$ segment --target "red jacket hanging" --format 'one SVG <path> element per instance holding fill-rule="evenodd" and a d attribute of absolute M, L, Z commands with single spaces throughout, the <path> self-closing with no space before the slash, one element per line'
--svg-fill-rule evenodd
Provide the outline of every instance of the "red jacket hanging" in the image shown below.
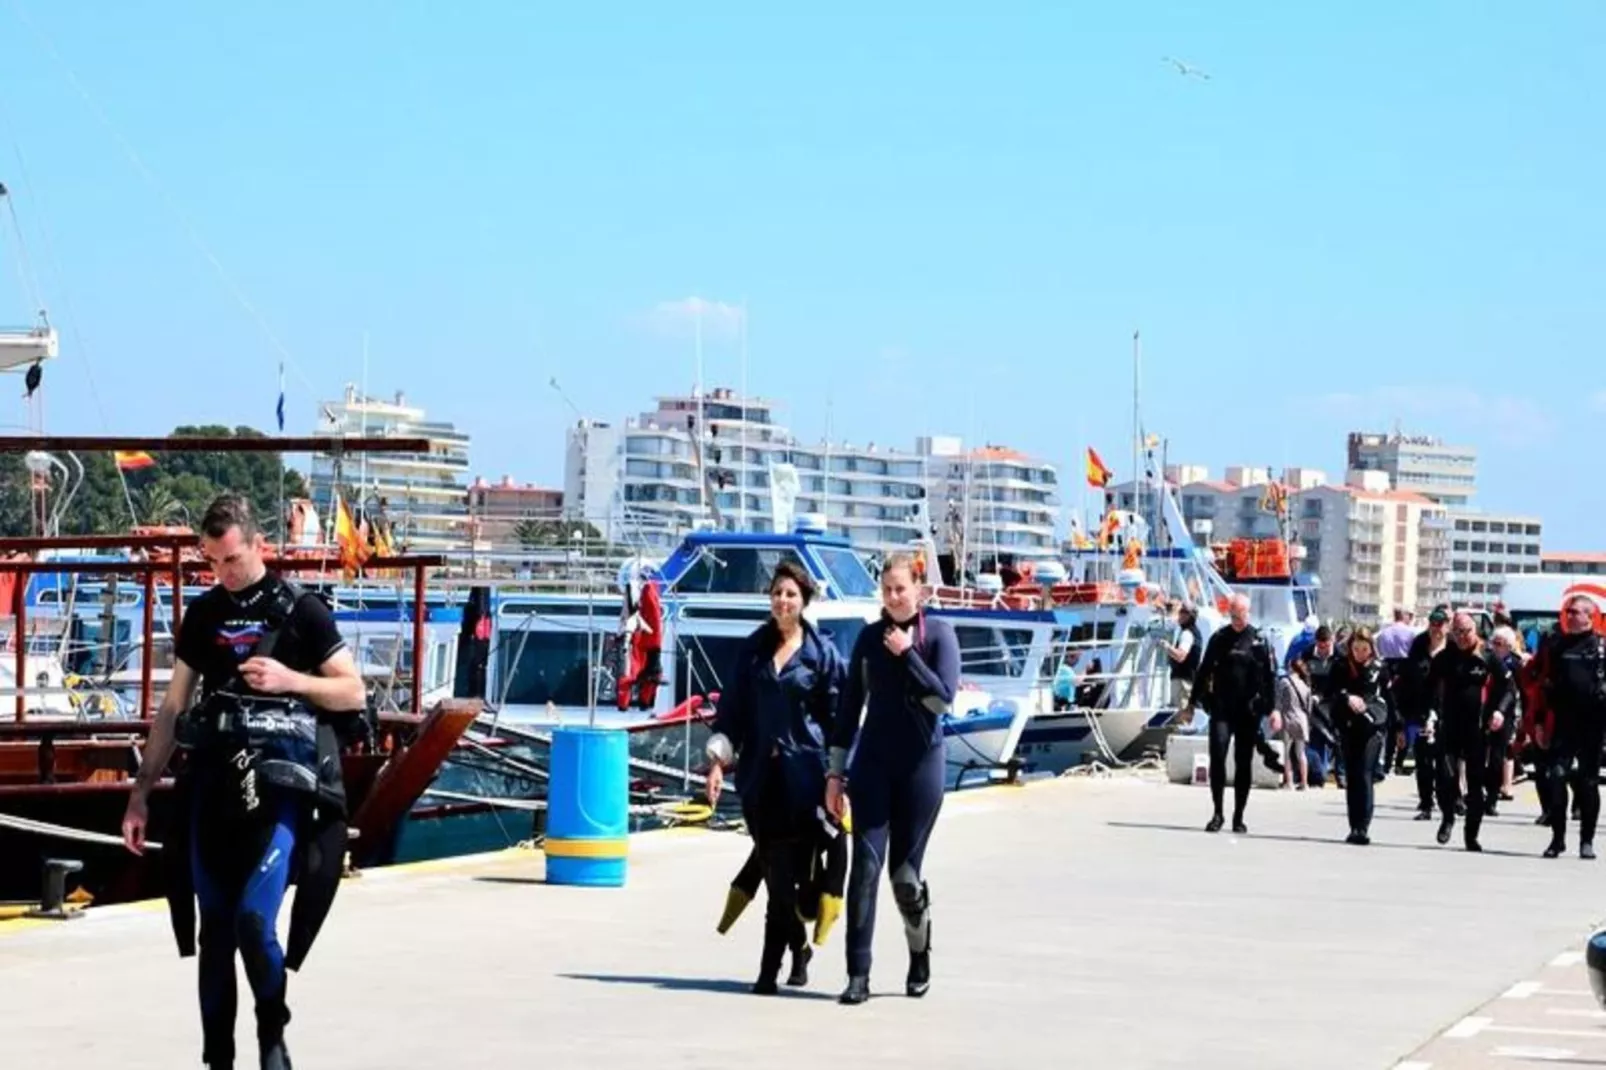
<path fill-rule="evenodd" d="M 655 580 L 641 581 L 639 605 L 633 604 L 633 583 L 626 586 L 623 637 L 628 643 L 628 662 L 618 681 L 617 706 L 619 710 L 628 710 L 634 691 L 637 709 L 646 710 L 653 708 L 662 673 L 662 645 L 663 617 L 659 583 Z"/>

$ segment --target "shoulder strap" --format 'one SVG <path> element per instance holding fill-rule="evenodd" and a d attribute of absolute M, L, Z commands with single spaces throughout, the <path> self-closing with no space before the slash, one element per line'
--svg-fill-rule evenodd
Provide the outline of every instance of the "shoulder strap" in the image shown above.
<path fill-rule="evenodd" d="M 256 657 L 272 657 L 274 650 L 300 599 L 307 592 L 299 585 L 282 577 L 276 577 L 276 583 L 266 608 L 266 630 L 258 642 L 254 652 Z"/>

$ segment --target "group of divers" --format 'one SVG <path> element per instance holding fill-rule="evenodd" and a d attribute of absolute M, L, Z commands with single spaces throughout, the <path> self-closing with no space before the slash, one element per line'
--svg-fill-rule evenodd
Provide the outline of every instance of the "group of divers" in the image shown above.
<path fill-rule="evenodd" d="M 148 800 L 178 754 L 161 837 L 169 905 L 179 954 L 198 958 L 203 1061 L 214 1070 L 235 1068 L 236 958 L 242 960 L 254 999 L 262 1070 L 292 1070 L 285 1040 L 287 971 L 300 970 L 337 895 L 348 832 L 341 755 L 371 728 L 363 680 L 325 602 L 266 568 L 264 538 L 249 499 L 227 493 L 200 520 L 201 550 L 218 583 L 190 605 L 176 639 L 173 675 L 152 727 L 124 816 L 123 840 L 136 855 L 147 846 Z M 708 795 L 716 801 L 730 769 L 754 846 L 727 895 L 723 932 L 763 887 L 767 898 L 756 994 L 776 994 L 788 954 L 787 985 L 806 985 L 812 949 L 845 914 L 847 982 L 839 1001 L 853 1006 L 868 1000 L 878 887 L 886 870 L 909 950 L 905 994 L 923 997 L 931 986 L 932 896 L 922 866 L 944 798 L 943 719 L 959 691 L 960 651 L 952 625 L 923 613 L 916 564 L 908 554 L 891 554 L 880 571 L 881 616 L 862 630 L 846 658 L 804 618 L 816 582 L 795 563 L 779 563 L 769 585 L 770 615 L 741 645 L 717 705 L 709 743 Z M 1505 755 L 1516 745 L 1533 750 L 1554 858 L 1565 849 L 1568 784 L 1578 791 L 1582 857 L 1592 858 L 1606 697 L 1606 653 L 1589 599 L 1568 600 L 1560 627 L 1531 657 L 1482 643 L 1471 615 L 1438 611 L 1396 658 L 1363 628 L 1341 646 L 1319 632 L 1280 682 L 1270 647 L 1238 598 L 1228 622 L 1202 644 L 1190 612 L 1171 652 L 1176 707 L 1209 710 L 1213 832 L 1222 828 L 1227 754 L 1238 761 L 1233 828 L 1243 833 L 1252 759 L 1265 727 L 1294 743 L 1291 759 L 1303 771 L 1301 741 L 1342 754 L 1353 843 L 1367 843 L 1374 768 L 1395 720 L 1416 760 L 1423 820 L 1441 808 L 1440 843 L 1448 842 L 1460 809 L 1472 851 Z M 286 946 L 280 947 L 277 921 L 291 880 L 298 885 Z"/>
<path fill-rule="evenodd" d="M 1569 814 L 1579 822 L 1578 848 L 1581 859 L 1595 859 L 1594 837 L 1600 810 L 1599 776 L 1606 729 L 1606 649 L 1600 608 L 1586 595 L 1574 595 L 1562 605 L 1559 625 L 1527 652 L 1521 634 L 1498 613 L 1492 635 L 1485 641 L 1473 614 L 1440 606 L 1432 610 L 1425 630 L 1416 631 L 1406 610 L 1376 634 L 1364 626 L 1336 636 L 1328 627 L 1313 628 L 1289 647 L 1281 677 L 1268 639 L 1249 622 L 1249 600 L 1234 598 L 1228 625 L 1216 631 L 1192 665 L 1174 648 L 1180 721 L 1190 723 L 1197 705 L 1209 711 L 1209 773 L 1213 810 L 1206 831 L 1222 830 L 1229 750 L 1235 763 L 1233 830 L 1243 834 L 1256 750 L 1270 767 L 1302 790 L 1314 766 L 1323 771 L 1329 763 L 1346 798 L 1350 845 L 1369 845 L 1375 783 L 1411 755 L 1418 797 L 1416 820 L 1428 822 L 1438 810 L 1437 843 L 1448 845 L 1462 816 L 1464 849 L 1481 852 L 1480 826 L 1510 794 L 1514 763 L 1529 763 L 1542 810 L 1537 823 L 1551 830 L 1544 858 L 1557 858 L 1566 851 Z M 1286 767 L 1267 743 L 1280 737 L 1286 745 Z M 1197 629 L 1186 606 L 1179 615 L 1185 629 Z"/>

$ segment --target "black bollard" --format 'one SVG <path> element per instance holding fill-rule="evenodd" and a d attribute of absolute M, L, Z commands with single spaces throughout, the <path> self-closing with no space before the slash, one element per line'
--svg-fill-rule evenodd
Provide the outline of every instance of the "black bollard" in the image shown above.
<path fill-rule="evenodd" d="M 57 920 L 70 920 L 80 915 L 81 911 L 67 909 L 65 901 L 66 895 L 65 882 L 68 875 L 83 870 L 83 863 L 77 860 L 57 859 L 47 859 L 44 864 L 43 884 L 40 907 L 27 913 L 27 917 Z"/>

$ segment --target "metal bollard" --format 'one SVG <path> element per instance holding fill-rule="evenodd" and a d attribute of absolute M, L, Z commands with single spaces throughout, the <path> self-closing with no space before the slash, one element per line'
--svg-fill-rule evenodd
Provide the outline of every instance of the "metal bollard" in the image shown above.
<path fill-rule="evenodd" d="M 44 864 L 43 885 L 40 906 L 36 909 L 27 912 L 26 917 L 56 920 L 70 920 L 79 916 L 83 911 L 76 909 L 68 909 L 65 902 L 67 876 L 83 870 L 83 863 L 77 860 L 59 859 L 47 859 Z"/>

